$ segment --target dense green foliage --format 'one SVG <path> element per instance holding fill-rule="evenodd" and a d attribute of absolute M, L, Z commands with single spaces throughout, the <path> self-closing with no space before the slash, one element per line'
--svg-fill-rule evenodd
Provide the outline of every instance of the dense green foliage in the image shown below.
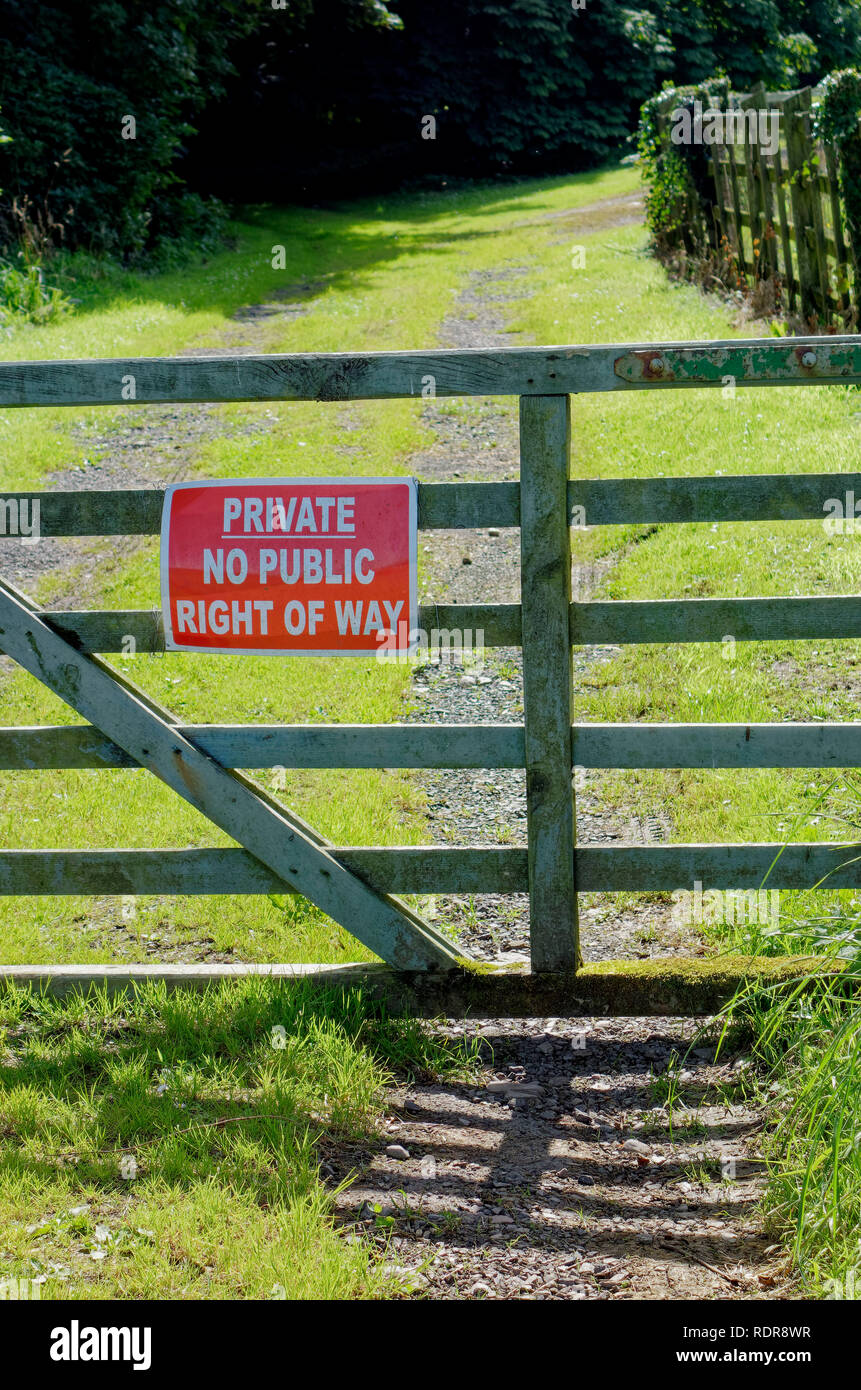
<path fill-rule="evenodd" d="M 813 108 L 814 129 L 821 139 L 836 145 L 838 152 L 838 168 L 849 239 L 857 274 L 861 269 L 861 72 L 857 69 L 845 69 L 829 74 L 822 84 L 819 96 Z"/>
<path fill-rule="evenodd" d="M 662 140 L 658 119 L 661 106 L 672 95 L 674 110 L 693 110 L 696 99 L 712 108 L 725 106 L 729 93 L 729 80 L 722 76 L 696 86 L 667 87 L 644 103 L 641 109 L 637 145 L 643 177 L 647 185 L 646 202 L 647 220 L 654 236 L 659 239 L 689 225 L 697 197 L 704 191 L 709 177 L 706 152 L 700 144 L 671 145 Z"/>
<path fill-rule="evenodd" d="M 699 84 L 719 70 L 739 89 L 761 80 L 772 86 L 814 81 L 861 48 L 861 8 L 855 0 L 778 4 L 771 0 L 690 0 L 682 6 L 662 0 L 626 7 L 607 0 L 584 0 L 582 9 L 558 0 L 464 0 L 453 6 L 430 6 L 419 0 L 390 0 L 403 22 L 401 28 L 363 29 L 338 42 L 340 0 L 316 0 L 302 25 L 285 29 L 279 15 L 270 15 L 235 54 L 237 74 L 228 84 L 229 100 L 206 110 L 192 158 L 196 183 L 228 197 L 324 196 L 431 178 L 563 171 L 589 166 L 626 152 L 640 104 L 665 82 Z M 431 139 L 422 121 L 431 115 L 437 125 Z"/>
<path fill-rule="evenodd" d="M 22 0 L 6 0 L 0 19 L 0 98 L 11 143 L 4 148 L 0 184 L 4 189 L 2 238 L 7 242 L 24 216 L 50 241 L 128 254 L 191 229 L 203 235 L 212 216 L 203 199 L 182 189 L 174 169 L 191 132 L 190 119 L 210 99 L 219 99 L 229 67 L 227 48 L 242 27 L 243 0 L 220 0 L 215 8 L 192 0 L 163 0 L 155 10 L 141 0 L 62 0 L 35 7 Z"/>
<path fill-rule="evenodd" d="M 698 84 L 720 70 L 741 90 L 760 79 L 771 86 L 816 81 L 832 68 L 861 59 L 861 4 L 853 0 L 685 0 L 644 0 L 629 7 L 601 0 L 467 0 L 443 7 L 414 0 L 287 0 L 162 0 L 155 8 L 139 0 L 50 0 L 45 6 L 6 0 L 0 12 L 0 100 L 10 141 L 0 152 L 0 251 L 16 238 L 24 221 L 46 242 L 136 257 L 184 238 L 205 250 L 219 233 L 219 199 L 283 202 L 449 178 L 572 170 L 624 153 L 641 103 L 665 82 Z"/>

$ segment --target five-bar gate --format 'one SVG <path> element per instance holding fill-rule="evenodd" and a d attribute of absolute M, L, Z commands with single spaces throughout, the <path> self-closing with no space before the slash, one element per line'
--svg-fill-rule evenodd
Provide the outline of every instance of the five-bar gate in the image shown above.
<path fill-rule="evenodd" d="M 571 480 L 570 396 L 586 392 L 722 386 L 729 377 L 740 387 L 861 384 L 861 339 L 831 337 L 650 345 L 355 354 L 0 363 L 0 407 L 118 404 L 134 388 L 134 402 L 344 400 L 422 396 L 430 378 L 436 396 L 519 396 L 520 482 L 419 484 L 419 527 L 432 528 L 520 527 L 521 604 L 436 605 L 419 613 L 424 629 L 483 630 L 486 645 L 523 647 L 525 713 L 523 726 L 183 725 L 95 654 L 118 652 L 131 636 L 139 652 L 164 649 L 159 611 L 42 611 L 0 579 L 0 648 L 89 721 L 81 726 L 0 729 L 0 769 L 146 767 L 235 839 L 238 849 L 0 851 L 0 894 L 303 893 L 382 958 L 384 967 L 208 966 L 0 967 L 0 978 L 41 982 L 56 990 L 99 980 L 121 985 L 151 976 L 184 985 L 252 971 L 332 980 L 357 979 L 418 1011 L 700 1013 L 712 1011 L 751 972 L 778 979 L 798 973 L 791 961 L 649 962 L 580 966 L 577 893 L 670 890 L 697 880 L 707 888 L 758 889 L 768 872 L 771 888 L 857 887 L 861 878 L 857 846 L 826 844 L 576 846 L 572 768 L 861 766 L 861 724 L 577 724 L 572 707 L 571 645 L 758 640 L 861 637 L 861 597 L 827 597 L 571 602 L 570 523 L 575 514 L 589 525 L 822 518 L 828 498 L 861 491 L 861 474 Z M 526 768 L 527 832 L 526 847 L 336 847 L 239 771 L 275 766 L 299 768 Z M 526 892 L 530 899 L 531 971 L 497 971 L 471 960 L 394 894 Z M 159 531 L 163 494 L 154 490 L 10 493 L 4 502 L 40 502 L 42 536 L 148 535 Z"/>

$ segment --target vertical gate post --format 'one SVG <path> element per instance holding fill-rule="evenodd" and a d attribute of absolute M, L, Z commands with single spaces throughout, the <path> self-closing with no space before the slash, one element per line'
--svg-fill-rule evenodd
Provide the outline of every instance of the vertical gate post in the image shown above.
<path fill-rule="evenodd" d="M 575 824 L 571 756 L 572 693 L 572 656 L 569 626 L 571 591 L 571 556 L 567 498 L 570 445 L 570 398 L 566 395 L 520 397 L 521 597 L 531 957 L 533 971 L 571 971 L 579 965 L 577 906 L 574 865 Z"/>

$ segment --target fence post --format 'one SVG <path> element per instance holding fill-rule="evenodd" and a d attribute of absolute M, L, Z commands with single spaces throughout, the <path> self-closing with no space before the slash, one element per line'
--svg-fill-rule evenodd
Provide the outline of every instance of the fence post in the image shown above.
<path fill-rule="evenodd" d="M 809 242 L 813 235 L 812 193 L 808 179 L 804 174 L 805 163 L 812 151 L 805 124 L 805 116 L 810 104 L 810 89 L 804 89 L 791 97 L 784 107 L 786 126 L 787 154 L 796 256 L 798 264 L 799 290 L 802 316 L 808 325 L 818 316 L 817 283 L 818 259 Z"/>
<path fill-rule="evenodd" d="M 571 756 L 572 693 L 572 656 L 569 622 L 571 594 L 571 555 L 567 495 L 570 448 L 570 398 L 566 395 L 520 397 L 521 594 L 531 958 L 533 971 L 571 971 L 579 965 L 577 906 L 574 855 L 575 824 Z"/>

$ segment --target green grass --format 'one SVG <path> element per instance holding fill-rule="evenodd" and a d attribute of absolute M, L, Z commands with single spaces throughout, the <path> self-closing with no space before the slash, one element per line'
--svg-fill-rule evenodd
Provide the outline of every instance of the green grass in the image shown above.
<path fill-rule="evenodd" d="M 779 996 L 760 988 L 742 989 L 725 1011 L 722 1033 L 735 1044 L 743 1043 L 754 1063 L 745 1074 L 745 1089 L 765 1110 L 767 1122 L 761 1147 L 766 1166 L 767 1186 L 763 1204 L 768 1230 L 790 1249 L 803 1295 L 856 1300 L 861 1289 L 861 1145 L 858 1138 L 861 1131 L 861 1011 L 857 1002 L 861 983 L 861 920 L 857 905 L 811 918 L 795 930 L 802 938 L 815 926 L 819 951 L 843 967 L 839 982 L 800 970 L 796 988 Z M 782 935 L 784 947 L 791 947 L 790 931 Z"/>
<path fill-rule="evenodd" d="M 475 1071 L 475 1054 L 467 1045 L 441 1041 L 414 1020 L 393 1020 L 355 993 L 319 993 L 259 980 L 234 983 L 197 995 L 144 987 L 131 998 L 94 995 L 58 1002 L 21 990 L 4 990 L 0 1003 L 0 1279 L 42 1279 L 41 1298 L 204 1299 L 356 1299 L 397 1295 L 401 1286 L 384 1268 L 385 1241 L 345 1243 L 333 1224 L 333 1192 L 320 1175 L 319 1164 L 346 1144 L 380 1147 L 384 1087 L 393 1079 L 466 1078 Z"/>

